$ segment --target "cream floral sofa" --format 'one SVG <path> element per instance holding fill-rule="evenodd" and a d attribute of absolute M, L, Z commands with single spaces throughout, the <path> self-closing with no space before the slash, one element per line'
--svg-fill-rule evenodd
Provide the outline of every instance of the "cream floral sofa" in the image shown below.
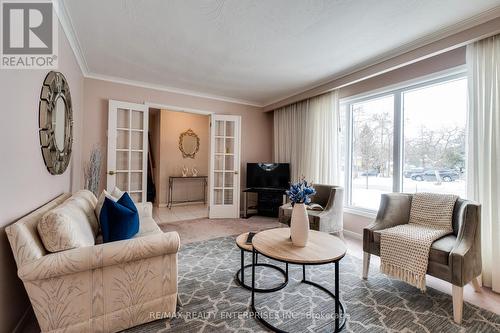
<path fill-rule="evenodd" d="M 72 196 L 68 194 L 63 194 L 6 228 L 7 233 L 18 268 L 18 275 L 23 282 L 33 307 L 42 332 L 114 332 L 157 319 L 158 311 L 163 316 L 175 313 L 177 298 L 177 254 L 180 244 L 179 235 L 175 232 L 163 233 L 152 218 L 152 207 L 150 203 L 137 205 L 140 215 L 140 231 L 133 239 L 77 248 L 59 252 L 51 253 L 46 250 L 37 230 L 37 225 L 44 214 L 60 205 L 67 200 L 73 200 L 87 217 L 90 224 L 96 224 L 93 210 L 97 200 L 91 192 L 81 191 Z"/>

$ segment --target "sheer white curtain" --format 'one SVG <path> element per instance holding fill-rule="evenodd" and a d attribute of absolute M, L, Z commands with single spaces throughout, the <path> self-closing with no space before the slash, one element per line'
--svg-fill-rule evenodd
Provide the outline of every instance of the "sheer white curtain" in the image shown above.
<path fill-rule="evenodd" d="M 320 184 L 328 184 L 335 185 L 338 181 L 339 123 L 339 105 L 338 90 L 274 110 L 274 157 L 276 162 L 285 163 L 290 163 L 292 180 L 296 181 L 303 176 L 309 181 Z"/>
<path fill-rule="evenodd" d="M 499 85 L 500 73 L 500 35 L 471 44 L 467 48 L 467 61 L 469 80 L 468 154 L 468 196 L 482 203 L 482 220 L 481 229 L 483 269 L 482 279 L 484 285 L 491 287 L 496 292 L 500 292 L 500 265 L 499 261 L 500 255 L 500 89 Z"/>

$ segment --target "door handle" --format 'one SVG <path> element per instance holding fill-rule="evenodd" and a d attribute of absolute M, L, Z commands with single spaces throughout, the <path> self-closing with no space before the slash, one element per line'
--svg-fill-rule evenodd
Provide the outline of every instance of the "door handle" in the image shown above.
<path fill-rule="evenodd" d="M 115 171 L 109 171 L 108 174 L 111 175 L 115 175 Z"/>
<path fill-rule="evenodd" d="M 234 174 L 237 175 L 239 174 L 238 171 L 234 171 Z"/>

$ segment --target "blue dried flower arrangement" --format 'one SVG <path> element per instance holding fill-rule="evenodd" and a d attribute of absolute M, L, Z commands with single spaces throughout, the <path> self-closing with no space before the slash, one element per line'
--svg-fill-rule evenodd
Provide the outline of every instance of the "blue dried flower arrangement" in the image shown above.
<path fill-rule="evenodd" d="M 311 203 L 311 196 L 315 194 L 316 192 L 313 186 L 309 184 L 304 178 L 299 181 L 291 184 L 289 190 L 286 191 L 286 194 L 289 198 L 292 203 L 292 205 L 296 203 L 302 203 L 308 205 Z"/>

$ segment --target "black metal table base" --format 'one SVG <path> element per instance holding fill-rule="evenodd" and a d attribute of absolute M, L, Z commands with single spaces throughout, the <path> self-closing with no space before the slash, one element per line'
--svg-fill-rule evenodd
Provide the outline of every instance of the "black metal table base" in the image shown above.
<path fill-rule="evenodd" d="M 305 265 L 302 265 L 303 269 L 303 277 L 301 282 L 315 287 L 329 295 L 335 301 L 335 308 L 334 317 L 335 321 L 334 328 L 334 332 L 340 332 L 344 328 L 346 323 L 345 308 L 337 295 L 339 295 L 339 260 L 334 261 L 335 267 L 335 291 L 334 293 L 322 286 L 306 279 L 306 274 Z M 289 333 L 274 326 L 263 318 L 255 306 L 255 292 L 260 292 L 255 287 L 255 267 L 251 265 L 252 267 L 252 284 L 251 309 L 257 319 L 265 326 L 275 332 L 284 333 Z M 254 250 L 252 258 L 254 264 L 255 263 L 258 252 Z M 288 262 L 284 262 L 287 264 L 287 272 L 288 270 Z"/>
<path fill-rule="evenodd" d="M 258 267 L 266 267 L 271 268 L 281 273 L 284 278 L 284 282 L 278 286 L 270 288 L 255 288 L 256 292 L 264 293 L 269 292 L 274 292 L 284 288 L 288 283 L 288 264 L 286 264 L 285 270 L 279 267 L 270 264 L 264 263 L 258 263 L 256 259 L 255 264 L 250 264 L 244 265 L 244 250 L 240 248 L 241 252 L 241 268 L 236 272 L 235 277 L 235 281 L 242 287 L 248 290 L 252 290 L 252 286 L 245 283 L 244 274 L 244 270 L 253 266 L 254 265 Z"/>

